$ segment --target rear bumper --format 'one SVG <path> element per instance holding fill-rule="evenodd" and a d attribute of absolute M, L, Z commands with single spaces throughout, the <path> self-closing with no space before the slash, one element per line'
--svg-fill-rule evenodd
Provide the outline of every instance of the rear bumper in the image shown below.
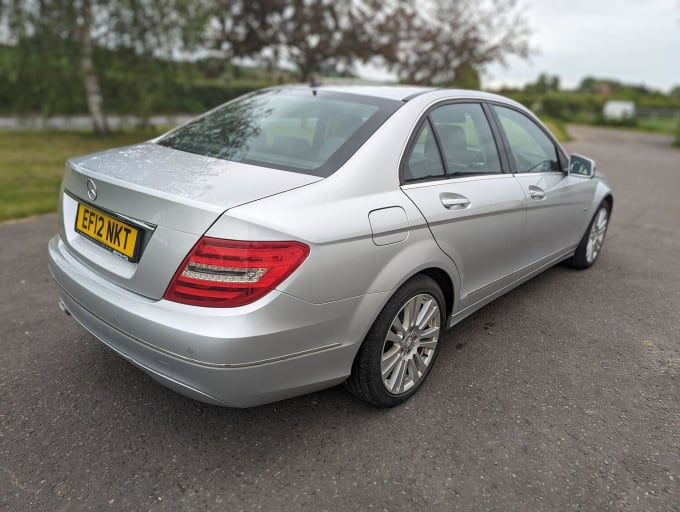
<path fill-rule="evenodd" d="M 313 304 L 277 291 L 250 305 L 231 309 L 202 308 L 146 298 L 130 292 L 100 277 L 73 256 L 56 235 L 49 243 L 49 268 L 60 288 L 62 301 L 71 315 L 100 341 L 168 387 L 191 398 L 220 405 L 247 407 L 291 397 L 332 386 L 343 381 L 349 375 L 353 358 L 365 334 L 386 299 L 386 294 L 375 294 L 322 304 Z"/>

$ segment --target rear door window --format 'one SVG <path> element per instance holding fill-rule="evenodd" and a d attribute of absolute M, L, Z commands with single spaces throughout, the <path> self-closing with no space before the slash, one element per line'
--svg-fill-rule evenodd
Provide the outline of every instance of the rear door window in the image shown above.
<path fill-rule="evenodd" d="M 501 165 L 497 148 L 490 126 L 481 105 L 477 103 L 456 103 L 442 106 L 431 112 L 430 117 L 437 133 L 441 146 L 448 174 L 455 175 L 501 173 Z"/>
<path fill-rule="evenodd" d="M 411 181 L 444 176 L 444 168 L 432 127 L 428 119 L 426 120 L 415 139 L 415 143 L 404 167 L 404 181 Z"/>

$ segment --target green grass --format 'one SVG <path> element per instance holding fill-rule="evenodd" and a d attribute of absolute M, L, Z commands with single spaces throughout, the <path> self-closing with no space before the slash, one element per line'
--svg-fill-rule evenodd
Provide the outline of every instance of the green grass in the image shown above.
<path fill-rule="evenodd" d="M 557 139 L 558 141 L 563 142 L 567 142 L 573 140 L 569 134 L 563 121 L 547 117 L 542 117 L 541 119 L 546 126 Z"/>
<path fill-rule="evenodd" d="M 677 134 L 680 129 L 680 119 L 671 117 L 658 117 L 654 118 L 637 118 L 625 124 L 605 122 L 599 119 L 583 124 L 590 124 L 612 128 L 619 129 L 644 132 L 665 134 L 672 135 Z"/>
<path fill-rule="evenodd" d="M 664 118 L 659 117 L 655 118 L 638 118 L 635 127 L 641 130 L 655 132 L 670 134 L 675 134 L 680 125 L 680 120 L 672 117 L 666 117 Z"/>
<path fill-rule="evenodd" d="M 138 130 L 115 133 L 106 137 L 99 137 L 89 132 L 69 131 L 0 131 L 0 221 L 55 211 L 57 207 L 59 186 L 64 172 L 65 161 L 70 157 L 100 150 L 134 143 L 149 139 L 158 134 L 149 130 Z"/>

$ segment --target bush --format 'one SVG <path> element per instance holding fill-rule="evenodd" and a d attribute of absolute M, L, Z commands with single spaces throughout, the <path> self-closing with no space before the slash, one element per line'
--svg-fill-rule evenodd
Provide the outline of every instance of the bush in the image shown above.
<path fill-rule="evenodd" d="M 97 47 L 94 58 L 100 73 L 99 77 L 103 96 L 105 113 L 132 114 L 145 117 L 154 113 L 201 112 L 255 89 L 273 85 L 273 79 L 258 69 L 259 77 L 255 71 L 242 72 L 242 78 L 233 81 L 217 78 L 206 78 L 202 63 L 178 62 L 137 55 L 133 51 L 123 49 L 114 51 Z M 37 45 L 37 40 L 27 40 L 16 46 L 0 46 L 0 115 L 75 115 L 88 113 L 81 70 L 75 55 L 79 52 L 70 43 L 63 47 L 63 55 Z"/>
<path fill-rule="evenodd" d="M 561 92 L 538 93 L 534 92 L 509 92 L 507 95 L 539 114 L 555 119 L 568 122 L 573 121 L 589 122 L 601 112 L 606 98 L 600 95 L 585 94 L 565 91 Z"/>
<path fill-rule="evenodd" d="M 185 87 L 180 86 L 175 89 L 174 94 L 161 98 L 155 98 L 154 107 L 154 112 L 170 113 L 175 112 L 202 112 L 254 90 L 270 86 L 272 83 L 260 82 L 253 82 L 241 83 L 237 82 L 233 84 L 197 84 Z"/>

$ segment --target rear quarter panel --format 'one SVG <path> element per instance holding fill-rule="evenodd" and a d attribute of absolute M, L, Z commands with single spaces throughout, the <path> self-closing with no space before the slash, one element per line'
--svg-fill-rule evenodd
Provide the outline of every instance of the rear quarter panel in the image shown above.
<path fill-rule="evenodd" d="M 368 140 L 342 168 L 325 180 L 229 210 L 207 231 L 209 236 L 239 239 L 297 240 L 311 245 L 311 254 L 299 270 L 278 288 L 283 291 L 315 303 L 334 301 L 365 294 L 393 290 L 418 271 L 430 267 L 437 267 L 447 272 L 457 291 L 459 282 L 458 273 L 451 259 L 437 246 L 421 213 L 399 187 L 398 164 L 409 136 L 420 114 L 427 106 L 423 104 L 406 104 Z M 372 210 L 397 206 L 403 209 L 408 220 L 403 241 L 379 246 L 373 242 L 369 215 Z"/>

